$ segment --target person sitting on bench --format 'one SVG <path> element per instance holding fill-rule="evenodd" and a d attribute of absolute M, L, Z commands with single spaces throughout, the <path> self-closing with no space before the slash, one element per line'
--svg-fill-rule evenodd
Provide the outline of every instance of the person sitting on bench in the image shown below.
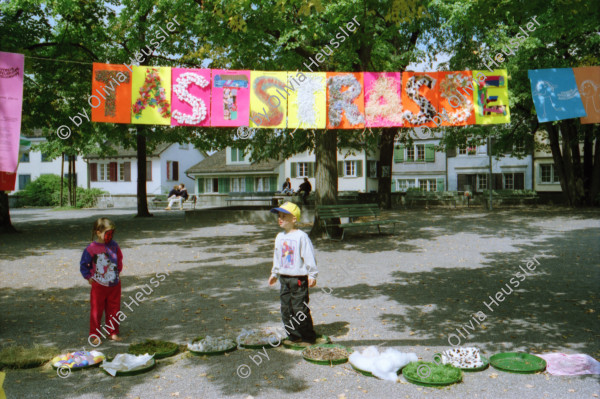
<path fill-rule="evenodd" d="M 185 186 L 182 182 L 180 185 L 179 192 L 180 190 L 180 196 L 182 199 L 181 205 L 181 209 L 183 209 L 183 202 L 187 201 L 189 195 Z"/>
<path fill-rule="evenodd" d="M 304 177 L 304 182 L 300 185 L 298 190 L 297 193 L 298 194 L 302 192 L 302 196 L 303 204 L 306 205 L 307 203 L 307 199 L 309 195 L 312 190 L 312 187 L 307 177 Z"/>
<path fill-rule="evenodd" d="M 167 208 L 166 206 L 165 210 L 171 210 L 171 207 L 175 202 L 179 202 L 180 206 L 180 209 L 183 209 L 182 199 L 179 185 L 175 185 L 173 189 L 169 192 L 168 198 L 169 202 Z"/>
<path fill-rule="evenodd" d="M 282 190 L 281 193 L 283 194 L 287 194 L 289 195 L 293 193 L 293 191 L 291 185 L 291 181 L 289 176 L 283 184 Z"/>

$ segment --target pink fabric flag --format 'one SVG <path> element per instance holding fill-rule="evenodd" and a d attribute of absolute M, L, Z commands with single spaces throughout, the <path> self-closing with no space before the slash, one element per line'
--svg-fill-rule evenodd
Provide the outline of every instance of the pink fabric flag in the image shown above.
<path fill-rule="evenodd" d="M 24 56 L 23 54 L 0 52 L 0 172 L 15 173 L 18 165 L 18 157 L 21 123 L 23 88 Z M 13 181 L 13 187 L 7 188 L 8 184 L 3 184 L 2 190 L 8 191 L 14 189 L 14 179 Z"/>
<path fill-rule="evenodd" d="M 198 69 L 172 68 L 172 77 L 171 81 L 172 85 L 171 110 L 172 115 L 171 126 L 210 126 L 210 115 L 211 69 Z"/>

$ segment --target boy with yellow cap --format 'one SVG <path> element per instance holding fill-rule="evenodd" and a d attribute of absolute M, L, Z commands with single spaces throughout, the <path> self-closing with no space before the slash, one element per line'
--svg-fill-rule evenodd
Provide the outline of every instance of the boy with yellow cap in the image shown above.
<path fill-rule="evenodd" d="M 296 343 L 305 346 L 315 343 L 316 337 L 308 305 L 309 297 L 309 287 L 315 286 L 318 272 L 316 264 L 312 242 L 306 233 L 296 228 L 295 224 L 299 221 L 301 215 L 300 208 L 291 202 L 286 202 L 280 207 L 271 209 L 271 213 L 278 213 L 279 226 L 285 231 L 279 233 L 276 238 L 272 272 L 268 282 L 270 286 L 274 285 L 279 277 L 280 283 L 281 315 L 283 323 L 288 335 L 288 340 L 284 340 L 285 344 Z"/>

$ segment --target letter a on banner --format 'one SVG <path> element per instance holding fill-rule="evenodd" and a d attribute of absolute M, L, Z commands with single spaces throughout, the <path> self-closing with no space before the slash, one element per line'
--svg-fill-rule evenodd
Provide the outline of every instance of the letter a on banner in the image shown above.
<path fill-rule="evenodd" d="M 171 67 L 156 67 L 134 66 L 133 71 L 132 96 L 132 123 L 137 124 L 144 124 L 167 125 L 171 124 Z"/>
<path fill-rule="evenodd" d="M 96 96 L 100 101 L 98 106 L 92 108 L 92 122 L 127 123 L 131 123 L 131 114 L 128 107 L 131 103 L 131 94 L 132 79 L 131 72 L 123 65 L 116 65 L 97 63 L 93 63 L 92 84 L 92 96 Z"/>
<path fill-rule="evenodd" d="M 380 73 L 364 72 L 365 104 L 366 127 L 398 127 L 403 125 L 401 95 L 401 73 L 397 72 L 384 72 Z"/>
<path fill-rule="evenodd" d="M 24 54 L 0 52 L 0 175 L 0 190 L 6 191 L 10 191 L 14 190 L 15 174 L 18 164 L 18 158 L 20 139 L 23 87 L 24 65 Z"/>
<path fill-rule="evenodd" d="M 192 69 L 172 68 L 172 87 L 173 91 L 172 98 L 172 126 L 179 126 L 183 125 L 192 126 L 210 126 L 210 91 L 211 69 Z"/>

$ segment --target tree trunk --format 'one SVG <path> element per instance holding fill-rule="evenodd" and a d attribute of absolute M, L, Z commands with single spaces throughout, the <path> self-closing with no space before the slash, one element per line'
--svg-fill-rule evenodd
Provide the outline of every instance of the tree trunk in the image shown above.
<path fill-rule="evenodd" d="M 71 165 L 71 161 L 69 157 L 68 166 L 68 180 L 67 178 L 69 196 L 68 197 L 69 206 L 73 206 L 72 197 L 72 182 Z"/>
<path fill-rule="evenodd" d="M 0 191 L 0 234 L 5 233 L 17 233 L 16 229 L 12 226 L 10 217 L 9 208 L 9 202 L 8 193 L 4 191 Z"/>
<path fill-rule="evenodd" d="M 316 160 L 315 179 L 315 190 L 316 206 L 321 205 L 333 205 L 337 203 L 338 182 L 337 159 L 337 130 L 326 130 L 315 132 L 315 156 Z M 315 210 L 315 214 L 314 223 L 310 235 L 311 238 L 317 238 L 322 236 L 325 232 L 319 220 Z"/>
<path fill-rule="evenodd" d="M 149 217 L 154 216 L 148 212 L 146 185 L 146 144 L 145 127 L 138 126 L 136 127 L 137 133 L 137 170 L 138 174 L 137 189 L 137 213 L 136 217 Z"/>
<path fill-rule="evenodd" d="M 380 151 L 380 166 L 378 184 L 378 200 L 379 206 L 385 209 L 391 209 L 392 205 L 391 198 L 391 192 L 392 174 L 393 160 L 394 142 L 397 132 L 397 128 L 383 128 L 381 138 L 379 149 Z"/>
<path fill-rule="evenodd" d="M 72 168 L 73 174 L 72 172 L 73 186 L 73 201 L 74 207 L 77 207 L 77 187 L 76 170 L 76 166 L 75 159 L 72 160 L 73 164 Z"/>
<path fill-rule="evenodd" d="M 63 193 L 64 187 L 63 189 L 64 181 L 64 151 L 61 155 L 61 167 L 60 186 L 60 193 L 59 206 L 62 207 L 63 207 L 64 202 L 63 197 Z"/>

